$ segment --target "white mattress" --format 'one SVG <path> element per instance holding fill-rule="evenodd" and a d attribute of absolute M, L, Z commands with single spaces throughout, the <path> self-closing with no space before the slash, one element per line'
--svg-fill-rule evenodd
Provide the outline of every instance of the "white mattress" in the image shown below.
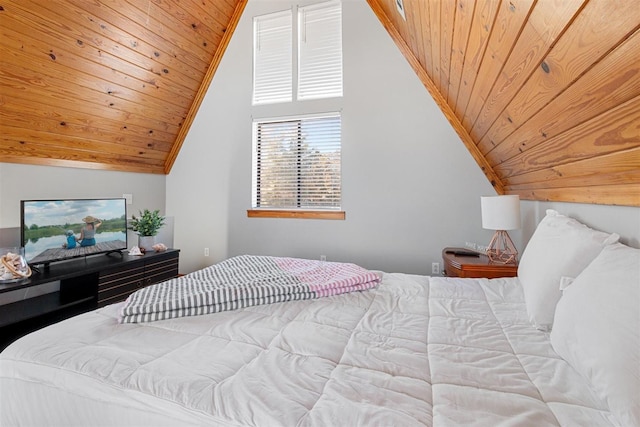
<path fill-rule="evenodd" d="M 118 324 L 119 305 L 109 306 L 48 327 L 14 343 L 0 355 L 0 425 L 24 425 L 124 425 L 321 426 L 453 426 L 457 425 L 606 426 L 617 424 L 605 405 L 592 393 L 589 384 L 553 351 L 547 335 L 532 328 L 527 320 L 522 291 L 518 279 L 453 279 L 385 273 L 378 289 L 332 297 L 254 307 L 242 310 L 139 324 Z"/>

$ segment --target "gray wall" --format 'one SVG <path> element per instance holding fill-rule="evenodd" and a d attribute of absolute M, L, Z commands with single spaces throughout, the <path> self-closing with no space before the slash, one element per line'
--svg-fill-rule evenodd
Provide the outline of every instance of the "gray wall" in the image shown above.
<path fill-rule="evenodd" d="M 166 179 L 165 175 L 158 175 L 56 167 L 0 163 L 0 229 L 20 229 L 20 200 L 36 199 L 83 198 L 118 198 L 125 194 L 133 194 L 133 204 L 127 206 L 129 217 L 144 208 L 165 210 Z M 129 232 L 129 247 L 138 242 L 134 233 Z M 6 245 L 6 237 L 0 240 Z M 10 235 L 15 234 L 10 230 Z"/>
<path fill-rule="evenodd" d="M 520 232 L 522 240 L 525 244 L 534 232 L 535 227 L 544 216 L 547 209 L 554 209 L 565 215 L 575 218 L 592 228 L 621 235 L 620 242 L 636 248 L 640 248 L 640 208 L 636 207 L 599 205 L 569 203 L 522 201 L 522 214 L 523 228 Z M 520 247 L 524 247 L 523 242 Z"/>
<path fill-rule="evenodd" d="M 167 211 L 175 217 L 175 242 L 184 252 L 183 270 L 188 271 L 234 255 L 245 253 L 318 258 L 322 253 L 330 260 L 354 261 L 368 267 L 426 273 L 432 260 L 440 260 L 440 247 L 466 238 L 485 239 L 479 217 L 467 213 L 479 209 L 479 195 L 493 192 L 491 187 L 442 114 L 364 1 L 345 1 L 343 10 L 344 96 L 342 101 L 307 102 L 309 110 L 300 105 L 251 106 L 252 70 L 252 16 L 291 7 L 288 1 L 250 1 L 235 33 L 167 183 Z M 346 221 L 247 218 L 246 210 L 251 208 L 251 118 L 271 117 L 316 111 L 333 111 L 341 108 L 343 128 L 343 207 L 346 212 Z M 212 249 L 210 257 L 203 257 L 204 246 Z M 195 194 L 183 190 L 196 187 Z"/>

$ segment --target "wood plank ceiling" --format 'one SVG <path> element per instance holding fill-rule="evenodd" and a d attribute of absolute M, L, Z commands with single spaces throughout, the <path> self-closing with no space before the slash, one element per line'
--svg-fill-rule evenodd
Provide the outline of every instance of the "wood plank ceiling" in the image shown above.
<path fill-rule="evenodd" d="M 245 5 L 247 0 L 0 0 L 0 161 L 168 174 Z"/>
<path fill-rule="evenodd" d="M 397 10 L 397 0 L 366 0 L 423 82 L 498 193 L 518 194 L 524 199 L 640 206 L 640 8 L 635 0 L 403 0 L 405 21 Z M 168 174 L 247 1 L 247 0 L 0 0 L 0 161 Z"/>

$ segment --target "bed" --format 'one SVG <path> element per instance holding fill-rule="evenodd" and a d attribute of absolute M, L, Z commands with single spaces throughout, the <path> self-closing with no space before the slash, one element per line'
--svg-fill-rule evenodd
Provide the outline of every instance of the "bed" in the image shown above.
<path fill-rule="evenodd" d="M 536 244 L 546 239 L 540 226 L 522 257 L 523 277 L 495 279 L 464 279 L 377 272 L 381 280 L 372 288 L 313 298 L 247 305 L 241 308 L 134 323 L 123 323 L 123 302 L 72 318 L 23 337 L 0 354 L 0 425 L 214 426 L 499 426 L 630 426 L 638 420 L 638 351 L 640 250 L 621 245 L 612 234 L 595 238 L 593 256 L 585 256 L 585 242 L 578 239 L 573 276 L 556 277 L 565 289 L 554 305 L 551 333 L 530 306 L 541 283 L 531 291 L 529 262 L 539 261 Z M 594 314 L 594 306 L 605 306 L 602 316 Z M 547 215 L 550 223 L 566 217 Z M 611 327 L 621 328 L 620 334 L 611 334 Z M 601 283 L 603 276 L 615 282 Z"/>

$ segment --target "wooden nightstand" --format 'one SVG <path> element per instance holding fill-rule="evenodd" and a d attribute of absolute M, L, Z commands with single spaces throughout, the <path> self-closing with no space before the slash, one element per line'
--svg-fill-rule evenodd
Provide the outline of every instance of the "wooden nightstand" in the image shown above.
<path fill-rule="evenodd" d="M 445 275 L 451 277 L 474 278 L 484 278 L 515 277 L 517 274 L 517 264 L 498 264 L 490 262 L 486 255 L 480 253 L 478 257 L 470 256 L 458 255 L 449 252 L 454 251 L 470 251 L 463 248 L 457 248 L 450 247 L 443 249 L 442 254 L 444 265 Z"/>

